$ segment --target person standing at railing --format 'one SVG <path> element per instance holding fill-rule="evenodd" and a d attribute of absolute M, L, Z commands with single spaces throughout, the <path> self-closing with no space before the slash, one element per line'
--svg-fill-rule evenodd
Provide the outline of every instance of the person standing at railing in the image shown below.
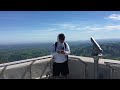
<path fill-rule="evenodd" d="M 59 77 L 60 73 L 63 77 L 63 78 L 67 78 L 68 73 L 69 75 L 68 61 L 68 56 L 70 53 L 70 48 L 68 44 L 68 43 L 65 42 L 65 35 L 63 33 L 59 33 L 61 34 L 58 34 L 57 38 L 57 42 L 55 42 L 52 46 L 51 55 L 52 53 L 53 59 L 53 76 L 54 78 Z"/>

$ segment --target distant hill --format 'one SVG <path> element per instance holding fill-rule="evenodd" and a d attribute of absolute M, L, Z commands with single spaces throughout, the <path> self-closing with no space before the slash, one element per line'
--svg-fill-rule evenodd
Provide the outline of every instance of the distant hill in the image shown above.
<path fill-rule="evenodd" d="M 0 49 L 17 49 L 20 48 L 18 49 L 23 48 L 49 48 L 51 44 L 52 46 L 52 43 L 51 43 L 30 43 L 26 44 L 20 44 L 6 45 L 0 45 Z"/>
<path fill-rule="evenodd" d="M 0 63 L 7 62 L 15 61 L 20 60 L 31 58 L 39 57 L 47 55 L 51 54 L 50 53 L 51 45 L 54 43 L 32 43 L 30 44 L 24 44 L 4 45 L 0 45 Z M 103 50 L 103 56 L 104 54 L 103 58 L 114 59 L 120 60 L 120 40 L 118 39 L 109 39 L 111 40 L 105 39 L 107 40 L 96 40 L 99 44 Z M 93 48 L 92 44 L 90 40 L 85 40 L 87 41 L 75 41 L 69 42 L 68 40 L 68 43 L 70 46 L 71 53 L 72 55 L 83 56 L 91 57 L 92 51 L 93 53 Z"/>
<path fill-rule="evenodd" d="M 0 49 L 4 49 L 13 48 L 36 48 L 34 47 L 39 48 L 50 48 L 50 47 L 54 42 L 53 43 L 49 42 L 47 43 L 32 43 L 24 44 L 20 44 L 6 45 L 0 45 Z M 96 39 L 96 41 L 100 44 L 105 44 L 108 43 L 106 44 L 112 43 L 116 43 L 120 42 L 120 39 Z M 92 45 L 90 40 L 80 40 L 76 41 L 66 41 L 68 44 L 73 45 L 82 45 L 87 44 Z"/>

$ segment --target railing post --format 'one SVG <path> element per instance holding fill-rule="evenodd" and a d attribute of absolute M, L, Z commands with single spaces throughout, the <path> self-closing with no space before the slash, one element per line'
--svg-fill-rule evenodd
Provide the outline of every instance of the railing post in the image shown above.
<path fill-rule="evenodd" d="M 98 79 L 98 65 L 99 57 L 97 56 L 92 57 L 94 58 L 94 79 Z"/>
<path fill-rule="evenodd" d="M 78 60 L 82 62 L 84 65 L 84 79 L 86 79 L 87 75 L 87 64 L 80 59 L 78 57 Z"/>
<path fill-rule="evenodd" d="M 116 64 L 108 62 L 103 62 L 109 67 L 110 71 L 109 75 L 110 79 L 113 79 L 113 74 L 115 70 L 116 69 L 112 66 L 116 66 Z"/>
<path fill-rule="evenodd" d="M 41 78 L 45 71 L 50 62 L 47 62 L 47 63 L 44 69 L 43 70 L 43 71 L 40 76 L 40 78 Z"/>
<path fill-rule="evenodd" d="M 0 77 L 2 77 L 2 79 L 4 79 L 4 75 L 3 75 L 6 68 L 7 68 L 7 64 L 6 67 L 5 65 L 1 72 Z"/>
<path fill-rule="evenodd" d="M 20 78 L 23 79 L 24 78 L 28 70 L 30 70 L 30 80 L 32 76 L 31 75 L 31 68 L 32 64 L 37 60 L 32 61 L 32 62 L 27 68 L 23 74 L 24 75 Z"/>
<path fill-rule="evenodd" d="M 110 79 L 113 79 L 113 75 L 114 69 L 112 67 L 110 70 Z"/>
<path fill-rule="evenodd" d="M 85 68 L 84 69 L 84 78 L 85 80 L 87 76 L 86 72 L 87 74 L 87 64 L 80 59 L 78 58 L 74 58 L 72 59 L 77 59 L 77 60 L 82 62 L 83 63 Z"/>
<path fill-rule="evenodd" d="M 84 63 L 85 67 L 84 76 L 85 79 L 87 79 L 87 65 L 88 64 Z"/>
<path fill-rule="evenodd" d="M 32 79 L 32 73 L 31 66 L 33 65 L 30 65 L 30 79 Z"/>

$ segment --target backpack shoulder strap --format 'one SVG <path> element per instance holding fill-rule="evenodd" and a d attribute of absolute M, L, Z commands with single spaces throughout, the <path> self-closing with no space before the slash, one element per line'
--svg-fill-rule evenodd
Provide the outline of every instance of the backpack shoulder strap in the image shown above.
<path fill-rule="evenodd" d="M 57 42 L 55 42 L 55 52 L 57 47 Z M 65 48 L 66 50 L 67 46 L 66 43 L 64 41 Z"/>
<path fill-rule="evenodd" d="M 65 50 L 67 46 L 65 42 L 64 41 L 65 48 Z"/>
<path fill-rule="evenodd" d="M 57 47 L 57 42 L 55 42 L 55 52 Z"/>
<path fill-rule="evenodd" d="M 64 41 L 65 48 L 66 50 L 67 46 L 66 43 Z M 68 62 L 68 55 L 66 55 L 67 59 Z"/>

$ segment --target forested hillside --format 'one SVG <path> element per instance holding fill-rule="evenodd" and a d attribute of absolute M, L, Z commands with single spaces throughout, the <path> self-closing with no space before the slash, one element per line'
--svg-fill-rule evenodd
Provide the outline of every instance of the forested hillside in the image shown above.
<path fill-rule="evenodd" d="M 39 57 L 47 55 L 50 55 L 50 50 L 52 43 L 45 43 L 43 44 L 30 44 L 16 45 L 0 46 L 0 63 L 15 61 L 20 60 L 31 58 Z M 99 43 L 104 52 L 103 53 L 103 58 L 114 59 L 120 60 L 120 42 L 100 42 L 99 40 Z M 78 44 L 78 40 L 77 42 L 68 42 L 70 46 L 71 51 L 71 55 L 84 56 L 91 57 L 92 51 L 93 53 L 92 47 L 92 43 L 90 42 L 79 42 Z"/>
<path fill-rule="evenodd" d="M 103 50 L 103 58 L 108 59 L 115 59 L 120 60 L 120 43 L 104 43 L 106 44 L 103 43 L 101 44 L 100 45 Z M 71 54 L 72 54 L 80 56 L 86 56 L 91 57 L 92 51 L 93 53 L 92 45 L 90 44 L 91 45 L 87 45 L 83 44 L 85 45 L 73 46 L 71 46 Z"/>

